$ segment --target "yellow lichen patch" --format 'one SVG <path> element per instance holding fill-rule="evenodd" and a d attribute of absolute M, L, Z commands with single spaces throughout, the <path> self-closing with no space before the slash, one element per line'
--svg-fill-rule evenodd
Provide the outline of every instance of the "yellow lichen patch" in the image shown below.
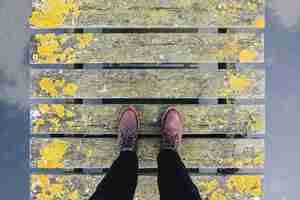
<path fill-rule="evenodd" d="M 70 47 L 64 49 L 64 44 L 67 40 L 69 38 L 64 35 L 65 34 L 58 35 L 51 33 L 47 34 L 39 34 L 35 35 L 36 45 L 37 43 L 36 52 L 33 53 L 33 61 L 37 63 L 54 63 L 67 62 L 74 61 L 75 58 L 74 49 Z M 64 84 L 64 80 L 57 80 L 54 84 L 59 87 Z"/>
<path fill-rule="evenodd" d="M 78 88 L 79 88 L 77 84 L 73 83 L 65 83 L 67 82 L 63 79 L 57 80 L 53 80 L 47 77 L 45 77 L 38 81 L 39 89 L 40 87 L 41 91 L 45 92 L 51 97 L 55 97 L 64 95 L 65 96 L 72 96 L 77 92 Z"/>
<path fill-rule="evenodd" d="M 48 113 L 50 110 L 50 106 L 47 104 L 39 104 L 38 107 L 39 111 L 43 114 Z"/>
<path fill-rule="evenodd" d="M 255 157 L 253 161 L 253 164 L 259 166 L 263 165 L 264 163 L 264 155 L 265 154 L 261 153 Z"/>
<path fill-rule="evenodd" d="M 56 117 L 52 117 L 54 118 L 49 118 L 48 120 L 52 126 L 52 127 L 49 128 L 49 131 L 56 132 L 58 131 L 61 126 L 60 121 L 60 119 Z"/>
<path fill-rule="evenodd" d="M 57 38 L 56 34 L 50 33 L 46 34 L 39 34 L 35 35 L 35 39 L 37 42 L 36 53 L 34 53 L 33 58 L 34 61 L 37 62 L 43 62 L 41 63 L 48 62 L 53 63 L 57 62 L 58 56 L 61 51 L 61 46 Z"/>
<path fill-rule="evenodd" d="M 54 33 L 49 33 L 45 34 L 36 34 L 35 37 L 36 40 L 41 42 L 42 41 L 46 41 L 57 40 L 57 35 Z"/>
<path fill-rule="evenodd" d="M 210 196 L 212 193 L 213 192 L 217 190 L 220 185 L 220 184 L 217 179 L 210 179 L 212 180 L 201 181 L 199 184 L 199 185 L 204 196 Z"/>
<path fill-rule="evenodd" d="M 212 194 L 209 199 L 210 200 L 225 200 L 225 193 L 223 189 L 221 188 L 218 189 L 212 193 Z"/>
<path fill-rule="evenodd" d="M 76 144 L 76 149 L 77 151 L 81 151 L 81 145 L 79 143 L 77 146 Z"/>
<path fill-rule="evenodd" d="M 248 62 L 252 62 L 256 60 L 257 56 L 257 52 L 253 50 L 249 50 L 245 49 L 241 51 L 239 55 L 239 61 L 242 63 Z"/>
<path fill-rule="evenodd" d="M 263 16 L 259 16 L 261 17 L 257 17 L 255 21 L 255 27 L 258 28 L 264 28 L 265 26 L 265 20 Z"/>
<path fill-rule="evenodd" d="M 56 104 L 51 106 L 53 107 L 52 108 L 54 112 L 55 112 L 58 117 L 63 118 L 65 114 L 65 112 L 64 114 L 65 110 L 64 105 L 60 104 Z"/>
<path fill-rule="evenodd" d="M 79 194 L 78 190 L 76 190 L 68 194 L 68 200 L 79 200 L 80 197 Z"/>
<path fill-rule="evenodd" d="M 53 200 L 53 198 L 51 194 L 47 193 L 41 193 L 37 194 L 36 198 L 37 196 L 37 200 Z"/>
<path fill-rule="evenodd" d="M 79 8 L 75 0 L 46 0 L 42 1 L 42 6 L 36 7 L 35 6 L 35 10 L 32 13 L 32 15 L 29 20 L 30 24 L 36 27 L 43 28 L 51 28 L 63 25 L 64 21 L 65 21 L 65 17 L 73 14 L 77 18 L 80 14 Z"/>
<path fill-rule="evenodd" d="M 54 81 L 54 85 L 57 87 L 63 87 L 65 83 L 65 80 L 63 79 L 61 80 L 56 80 Z"/>
<path fill-rule="evenodd" d="M 209 193 L 216 189 L 219 185 L 219 182 L 218 184 L 217 180 L 214 179 L 210 181 L 206 184 L 206 192 Z"/>
<path fill-rule="evenodd" d="M 262 192 L 261 179 L 259 176 L 231 176 L 226 180 L 226 184 L 227 188 L 231 191 L 236 191 L 242 194 L 249 194 L 253 197 L 258 197 L 262 196 Z"/>
<path fill-rule="evenodd" d="M 36 128 L 40 128 L 38 127 L 45 125 L 45 123 L 44 119 L 35 119 L 37 120 L 33 120 L 33 124 Z"/>
<path fill-rule="evenodd" d="M 61 177 L 54 181 L 56 182 L 52 184 L 53 180 L 50 181 L 49 177 L 46 175 L 41 174 L 39 175 L 35 174 L 31 176 L 33 190 L 35 187 L 39 187 L 40 192 L 37 195 L 37 200 L 51 199 L 51 200 L 59 198 L 57 197 L 62 197 L 64 193 L 64 179 L 65 178 Z"/>
<path fill-rule="evenodd" d="M 42 78 L 39 82 L 39 86 L 41 89 L 42 90 L 49 94 L 52 97 L 58 96 L 58 91 L 57 91 L 55 86 L 53 80 L 52 80 L 49 78 Z"/>
<path fill-rule="evenodd" d="M 74 63 L 75 61 L 75 52 L 74 54 L 75 50 L 72 48 L 69 47 L 64 50 L 64 54 L 66 55 L 66 61 L 65 59 L 66 64 Z"/>
<path fill-rule="evenodd" d="M 33 61 L 38 61 L 39 57 L 38 54 L 34 53 L 32 57 L 33 59 Z"/>
<path fill-rule="evenodd" d="M 230 73 L 229 78 L 229 88 L 232 89 L 232 90 L 240 93 L 243 92 L 248 89 L 251 84 L 251 80 L 249 79 L 248 79 L 246 75 L 236 74 Z"/>
<path fill-rule="evenodd" d="M 33 91 L 32 94 L 33 97 L 38 97 L 38 93 L 35 91 Z"/>
<path fill-rule="evenodd" d="M 77 87 L 79 86 L 73 83 L 70 83 L 68 84 L 63 88 L 63 92 L 64 96 L 74 96 L 74 95 L 77 91 L 79 87 Z"/>
<path fill-rule="evenodd" d="M 44 40 L 44 42 L 40 44 L 37 48 L 38 55 L 42 57 L 49 57 L 53 56 L 54 52 L 59 48 L 59 44 L 58 41 L 54 40 Z"/>
<path fill-rule="evenodd" d="M 41 157 L 37 165 L 38 168 L 63 168 L 64 166 L 63 159 L 67 149 L 68 149 L 69 144 L 68 144 L 65 142 L 58 140 L 53 140 L 53 141 L 49 143 L 45 146 L 41 148 L 40 153 Z"/>
<path fill-rule="evenodd" d="M 61 197 L 64 193 L 64 185 L 62 184 L 51 184 L 48 189 L 49 192 L 57 197 Z"/>
<path fill-rule="evenodd" d="M 61 16 L 58 16 L 56 17 L 48 13 L 46 13 L 39 11 L 34 11 L 33 10 L 32 15 L 29 20 L 29 23 L 34 26 L 36 27 L 43 28 L 49 28 L 57 26 L 63 24 L 64 20 L 65 19 Z"/>
<path fill-rule="evenodd" d="M 84 34 L 79 34 L 77 35 L 77 39 L 79 44 L 78 44 L 80 49 L 86 48 L 89 43 L 93 40 L 93 33 L 86 33 Z"/>
<path fill-rule="evenodd" d="M 74 122 L 72 121 L 68 121 L 66 122 L 67 128 L 72 129 L 74 125 Z"/>
<path fill-rule="evenodd" d="M 49 180 L 47 175 L 42 175 L 44 174 L 38 175 L 39 174 L 35 174 L 31 176 L 32 180 L 32 186 L 33 186 L 37 185 L 42 187 L 43 188 L 44 188 L 49 185 Z"/>
<path fill-rule="evenodd" d="M 257 131 L 260 130 L 264 129 L 265 126 L 263 118 L 259 117 L 257 117 L 256 116 L 255 121 L 254 120 L 251 124 L 251 130 Z"/>
<path fill-rule="evenodd" d="M 85 153 L 88 158 L 92 157 L 93 153 L 94 153 L 92 149 L 88 149 Z"/>
<path fill-rule="evenodd" d="M 67 110 L 66 113 L 66 117 L 69 118 L 73 118 L 74 117 L 74 113 L 71 111 Z"/>

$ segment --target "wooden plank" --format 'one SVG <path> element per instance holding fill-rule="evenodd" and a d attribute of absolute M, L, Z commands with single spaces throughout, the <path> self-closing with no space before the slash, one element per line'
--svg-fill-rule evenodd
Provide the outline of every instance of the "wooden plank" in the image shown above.
<path fill-rule="evenodd" d="M 86 200 L 96 191 L 97 186 L 103 178 L 103 176 L 97 175 L 59 175 L 37 174 L 31 174 L 31 200 L 41 200 L 48 199 L 63 200 L 67 199 Z M 259 175 L 241 175 L 219 176 L 207 176 L 191 175 L 192 180 L 200 192 L 202 199 L 207 199 L 211 200 L 218 199 L 234 200 L 239 199 L 239 200 L 262 199 L 264 190 L 263 185 L 263 181 L 264 177 Z M 157 177 L 150 175 L 140 175 L 138 178 L 138 183 L 135 194 L 134 200 L 159 200 L 159 192 L 157 184 Z"/>
<path fill-rule="evenodd" d="M 196 27 L 221 27 L 264 28 L 264 0 L 221 0 L 167 0 L 169 1 L 154 0 L 150 1 L 144 0 L 135 1 L 131 0 L 116 0 L 112 1 L 108 0 L 69 0 L 65 1 L 61 0 L 33 0 L 33 11 L 29 22 L 33 28 L 83 28 L 106 27 Z"/>
<path fill-rule="evenodd" d="M 33 104 L 31 107 L 31 126 L 32 134 L 63 134 L 118 134 L 118 119 L 121 112 L 128 105 L 90 105 L 68 104 Z M 264 133 L 265 127 L 265 110 L 264 105 L 176 105 L 183 118 L 185 134 L 233 134 L 254 135 L 260 133 Z M 135 105 L 138 109 L 140 114 L 139 119 L 140 123 L 139 134 L 160 134 L 160 117 L 169 105 L 145 105 Z"/>
<path fill-rule="evenodd" d="M 131 34 L 117 33 L 112 34 L 106 33 L 72 33 L 60 34 L 49 33 L 45 34 L 37 34 L 32 37 L 31 64 L 63 64 L 86 63 L 204 63 L 211 62 L 215 63 L 220 62 L 262 63 L 264 60 L 264 39 L 263 34 L 255 33 L 230 33 L 226 34 L 210 33 L 129 33 Z"/>
<path fill-rule="evenodd" d="M 31 96 L 35 98 L 116 98 L 120 97 L 127 98 L 255 98 L 264 98 L 265 78 L 264 69 L 244 68 L 237 71 L 233 70 L 223 71 L 202 71 L 199 69 L 173 69 L 121 70 L 109 69 L 103 70 L 99 69 L 73 70 L 61 70 L 53 69 L 49 70 L 37 69 L 31 70 L 31 77 L 32 81 L 31 90 Z"/>
<path fill-rule="evenodd" d="M 34 168 L 63 168 L 67 169 L 72 168 L 109 168 L 118 155 L 118 146 L 116 138 L 62 138 L 58 139 L 40 138 L 32 138 L 31 143 L 31 166 Z M 237 167 L 242 168 L 250 168 L 261 169 L 264 165 L 264 139 L 207 139 L 185 138 L 179 152 L 182 159 L 188 168 L 233 168 Z M 160 138 L 140 138 L 138 141 L 138 150 L 139 164 L 140 168 L 157 168 L 156 157 L 160 148 Z"/>

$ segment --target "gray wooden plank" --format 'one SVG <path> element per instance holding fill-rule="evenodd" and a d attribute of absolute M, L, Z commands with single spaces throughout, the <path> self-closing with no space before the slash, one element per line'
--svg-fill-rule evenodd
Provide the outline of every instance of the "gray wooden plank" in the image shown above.
<path fill-rule="evenodd" d="M 117 138 L 57 138 L 53 139 L 43 138 L 31 138 L 31 155 L 30 159 L 32 168 L 63 168 L 67 169 L 74 168 L 109 168 L 119 153 L 118 149 Z M 210 139 L 184 138 L 182 146 L 179 149 L 179 153 L 183 161 L 188 168 L 245 168 L 262 169 L 264 166 L 264 139 Z M 156 158 L 160 148 L 160 138 L 140 138 L 138 142 L 138 150 L 139 164 L 140 168 L 157 168 Z"/>
<path fill-rule="evenodd" d="M 252 28 L 264 28 L 264 19 L 265 11 L 264 0 L 208 0 L 170 0 L 166 1 L 154 0 L 150 1 L 144 0 L 135 1 L 131 0 L 116 0 L 112 1 L 108 0 L 70 0 L 66 1 L 60 0 L 33 0 L 33 11 L 29 21 L 32 27 L 37 28 L 83 28 L 106 27 L 183 27 L 217 27 Z"/>
<path fill-rule="evenodd" d="M 31 174 L 31 200 L 44 200 L 48 198 L 59 200 L 88 200 L 95 191 L 97 186 L 104 176 L 99 175 L 64 175 L 42 174 Z M 202 199 L 219 200 L 221 199 L 232 200 L 240 199 L 238 200 L 263 199 L 264 190 L 263 185 L 263 176 L 257 175 L 240 175 L 218 176 L 205 176 L 191 175 L 192 180 L 200 192 Z M 138 178 L 138 183 L 135 194 L 134 200 L 159 200 L 159 193 L 157 183 L 157 177 L 152 175 L 140 175 Z"/>
<path fill-rule="evenodd" d="M 209 71 L 209 72 L 198 69 L 153 69 L 137 70 L 93 69 L 79 70 L 35 69 L 31 70 L 31 96 L 34 98 L 116 98 L 120 97 L 127 98 L 254 98 L 264 98 L 265 80 L 265 73 L 263 69 L 253 68 L 243 68 L 239 70 Z"/>
<path fill-rule="evenodd" d="M 118 120 L 120 114 L 128 105 L 99 105 L 87 104 L 83 105 L 75 104 L 31 104 L 31 128 L 32 134 L 118 134 Z M 181 114 L 184 125 L 184 130 L 186 134 L 239 134 L 252 136 L 258 134 L 264 134 L 265 128 L 265 109 L 264 105 L 176 105 L 176 107 Z M 138 109 L 140 125 L 139 134 L 160 134 L 160 117 L 169 105 L 155 105 L 147 104 L 145 105 L 133 105 Z"/>
<path fill-rule="evenodd" d="M 261 33 L 245 32 L 221 34 L 215 33 L 116 33 L 112 34 L 106 33 L 73 33 L 57 34 L 51 33 L 41 34 L 37 34 L 32 37 L 31 64 L 64 64 L 87 63 L 208 63 L 229 62 L 252 63 L 260 63 L 264 62 L 264 35 Z"/>

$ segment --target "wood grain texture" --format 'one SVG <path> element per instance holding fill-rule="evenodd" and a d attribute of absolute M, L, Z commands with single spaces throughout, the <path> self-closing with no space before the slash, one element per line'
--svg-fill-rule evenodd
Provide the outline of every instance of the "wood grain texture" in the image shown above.
<path fill-rule="evenodd" d="M 59 104 L 32 104 L 31 109 L 31 128 L 32 134 L 82 134 L 118 134 L 119 115 L 128 105 L 97 105 Z M 265 127 L 265 107 L 261 105 L 176 105 L 177 110 L 180 112 L 184 123 L 184 130 L 186 134 L 231 134 L 254 135 L 264 133 Z M 139 112 L 139 119 L 140 123 L 139 134 L 160 134 L 160 117 L 169 105 L 151 105 L 135 105 Z"/>
<path fill-rule="evenodd" d="M 54 139 L 42 138 L 31 138 L 31 166 L 34 168 L 63 168 L 67 169 L 72 168 L 109 168 L 119 154 L 117 138 L 58 138 Z M 197 168 L 201 167 L 206 168 L 249 168 L 262 169 L 264 166 L 264 139 L 207 139 L 185 138 L 182 145 L 179 149 L 179 153 L 183 161 L 188 168 Z M 160 148 L 160 138 L 140 138 L 138 142 L 138 150 L 139 164 L 140 168 L 157 168 L 157 163 L 156 158 Z"/>
<path fill-rule="evenodd" d="M 106 33 L 77 33 L 55 34 L 51 33 L 43 34 L 37 34 L 32 37 L 31 64 L 64 64 L 87 63 L 206 63 L 229 62 L 252 63 L 264 63 L 264 35 L 259 33 L 250 33 L 242 32 L 240 33 L 230 33 L 226 34 L 210 33 L 116 33 L 112 34 Z"/>
<path fill-rule="evenodd" d="M 95 175 L 60 175 L 38 174 L 31 174 L 31 200 L 44 200 L 48 197 L 48 199 L 63 200 L 69 199 L 72 200 L 88 200 L 95 191 L 103 176 Z M 246 175 L 242 176 L 205 176 L 191 175 L 192 180 L 200 192 L 202 199 L 215 200 L 215 199 L 238 200 L 244 200 L 263 199 L 263 176 Z M 150 175 L 142 175 L 138 177 L 138 183 L 135 194 L 134 200 L 159 200 L 159 193 L 157 183 L 157 177 Z"/>
<path fill-rule="evenodd" d="M 59 0 L 33 0 L 33 11 L 32 16 L 29 21 L 32 27 L 37 28 L 72 28 L 117 27 L 209 27 L 221 27 L 264 28 L 264 0 L 162 0 L 154 0 L 150 1 L 144 0 L 135 1 L 131 0 L 116 0 L 112 1 L 108 0 L 69 0 L 65 1 Z M 59 5 L 59 8 L 52 8 L 51 5 Z"/>
<path fill-rule="evenodd" d="M 126 98 L 251 98 L 264 98 L 265 82 L 265 74 L 263 69 L 243 68 L 241 70 L 215 71 L 209 72 L 198 69 L 173 69 L 121 70 L 100 70 L 93 69 L 85 70 L 43 70 L 37 69 L 31 70 L 31 97 L 36 98 L 117 98 L 121 97 Z"/>

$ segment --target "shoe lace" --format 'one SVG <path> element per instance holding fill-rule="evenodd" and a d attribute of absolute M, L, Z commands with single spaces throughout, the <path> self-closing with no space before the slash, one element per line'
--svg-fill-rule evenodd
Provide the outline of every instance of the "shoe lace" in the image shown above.
<path fill-rule="evenodd" d="M 178 145 L 179 141 L 179 137 L 177 133 L 176 133 L 173 135 L 172 135 L 165 133 L 163 137 L 163 145 L 164 149 L 176 149 Z"/>
<path fill-rule="evenodd" d="M 136 140 L 136 135 L 133 131 L 132 128 L 128 127 L 127 127 L 120 130 L 121 134 L 120 143 L 121 148 L 133 148 Z"/>

